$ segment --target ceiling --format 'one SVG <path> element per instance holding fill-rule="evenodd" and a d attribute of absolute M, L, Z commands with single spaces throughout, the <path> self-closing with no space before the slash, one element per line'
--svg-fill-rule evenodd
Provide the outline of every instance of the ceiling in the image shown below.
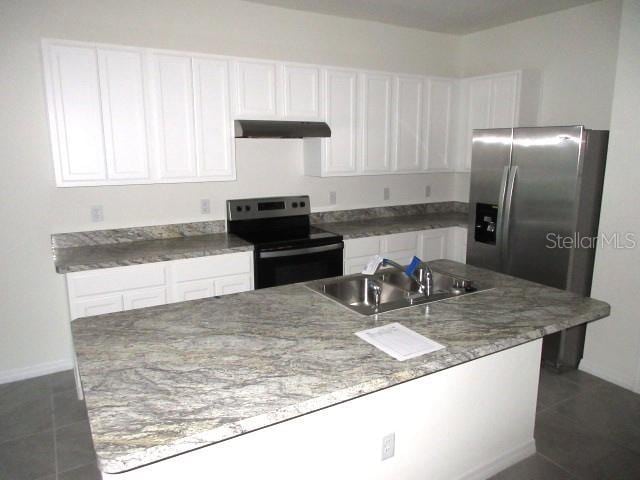
<path fill-rule="evenodd" d="M 437 32 L 456 34 L 466 34 L 549 13 L 592 2 L 596 0 L 248 0 L 253 2 L 292 9 L 379 22 Z"/>

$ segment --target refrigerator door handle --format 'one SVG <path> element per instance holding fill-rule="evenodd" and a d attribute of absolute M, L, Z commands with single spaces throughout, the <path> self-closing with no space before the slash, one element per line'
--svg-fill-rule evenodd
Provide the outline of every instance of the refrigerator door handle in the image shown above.
<path fill-rule="evenodd" d="M 504 208 L 502 228 L 501 243 L 500 247 L 501 253 L 501 261 L 503 272 L 507 272 L 508 266 L 509 253 L 508 249 L 509 245 L 510 221 L 514 189 L 515 189 L 515 184 L 517 177 L 518 166 L 511 166 L 504 199 Z"/>
<path fill-rule="evenodd" d="M 497 226 L 496 239 L 497 246 L 499 250 L 500 269 L 502 269 L 503 234 L 504 228 L 503 222 L 505 206 L 505 198 L 506 194 L 510 168 L 509 166 L 504 166 L 500 186 L 498 202 Z"/>

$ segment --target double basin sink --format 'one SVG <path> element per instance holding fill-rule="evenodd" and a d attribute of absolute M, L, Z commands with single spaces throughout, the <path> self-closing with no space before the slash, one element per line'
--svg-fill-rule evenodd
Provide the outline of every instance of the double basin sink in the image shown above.
<path fill-rule="evenodd" d="M 369 315 L 386 312 L 401 308 L 433 302 L 474 292 L 479 290 L 470 280 L 438 272 L 432 271 L 432 287 L 425 293 L 420 283 L 403 272 L 395 269 L 385 269 L 373 275 L 359 274 L 336 278 L 311 282 L 307 285 L 313 290 L 320 293 L 352 310 L 365 315 Z M 421 265 L 416 271 L 414 276 L 419 279 L 424 278 L 427 268 Z"/>

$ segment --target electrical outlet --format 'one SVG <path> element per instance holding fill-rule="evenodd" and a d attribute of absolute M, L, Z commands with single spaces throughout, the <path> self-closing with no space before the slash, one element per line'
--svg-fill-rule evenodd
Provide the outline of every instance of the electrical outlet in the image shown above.
<path fill-rule="evenodd" d="M 388 187 L 384 187 L 384 200 L 389 200 L 390 198 L 390 188 Z"/>
<path fill-rule="evenodd" d="M 426 185 L 425 188 L 425 197 L 428 198 L 431 196 L 431 187 L 430 185 Z"/>
<path fill-rule="evenodd" d="M 329 194 L 329 201 L 330 205 L 336 205 L 337 201 L 337 195 L 335 191 L 330 191 Z"/>
<path fill-rule="evenodd" d="M 385 460 L 390 458 L 394 456 L 395 452 L 395 433 L 390 433 L 383 437 L 382 441 L 382 445 L 381 460 Z"/>
<path fill-rule="evenodd" d="M 200 202 L 200 210 L 201 214 L 210 214 L 211 210 L 210 205 L 210 200 L 208 199 L 201 199 Z"/>
<path fill-rule="evenodd" d="M 92 206 L 90 210 L 91 221 L 95 223 L 104 221 L 104 215 L 103 206 L 101 205 L 95 205 L 97 206 Z"/>

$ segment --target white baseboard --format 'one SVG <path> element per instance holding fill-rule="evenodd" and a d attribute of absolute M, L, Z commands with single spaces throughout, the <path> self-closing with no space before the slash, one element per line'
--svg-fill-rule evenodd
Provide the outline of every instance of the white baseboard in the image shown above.
<path fill-rule="evenodd" d="M 12 382 L 31 378 L 58 372 L 71 369 L 73 368 L 73 363 L 71 359 L 62 359 L 56 361 L 43 363 L 27 367 L 15 369 L 0 371 L 0 384 Z"/>
<path fill-rule="evenodd" d="M 626 378 L 626 376 L 617 371 L 614 371 L 592 363 L 588 359 L 584 358 L 580 361 L 579 370 L 583 371 L 615 384 L 623 388 L 634 391 L 634 379 L 630 378 Z"/>
<path fill-rule="evenodd" d="M 526 443 L 506 452 L 486 463 L 467 472 L 458 478 L 458 480 L 484 480 L 521 461 L 536 453 L 536 448 L 535 439 L 532 439 Z"/>

